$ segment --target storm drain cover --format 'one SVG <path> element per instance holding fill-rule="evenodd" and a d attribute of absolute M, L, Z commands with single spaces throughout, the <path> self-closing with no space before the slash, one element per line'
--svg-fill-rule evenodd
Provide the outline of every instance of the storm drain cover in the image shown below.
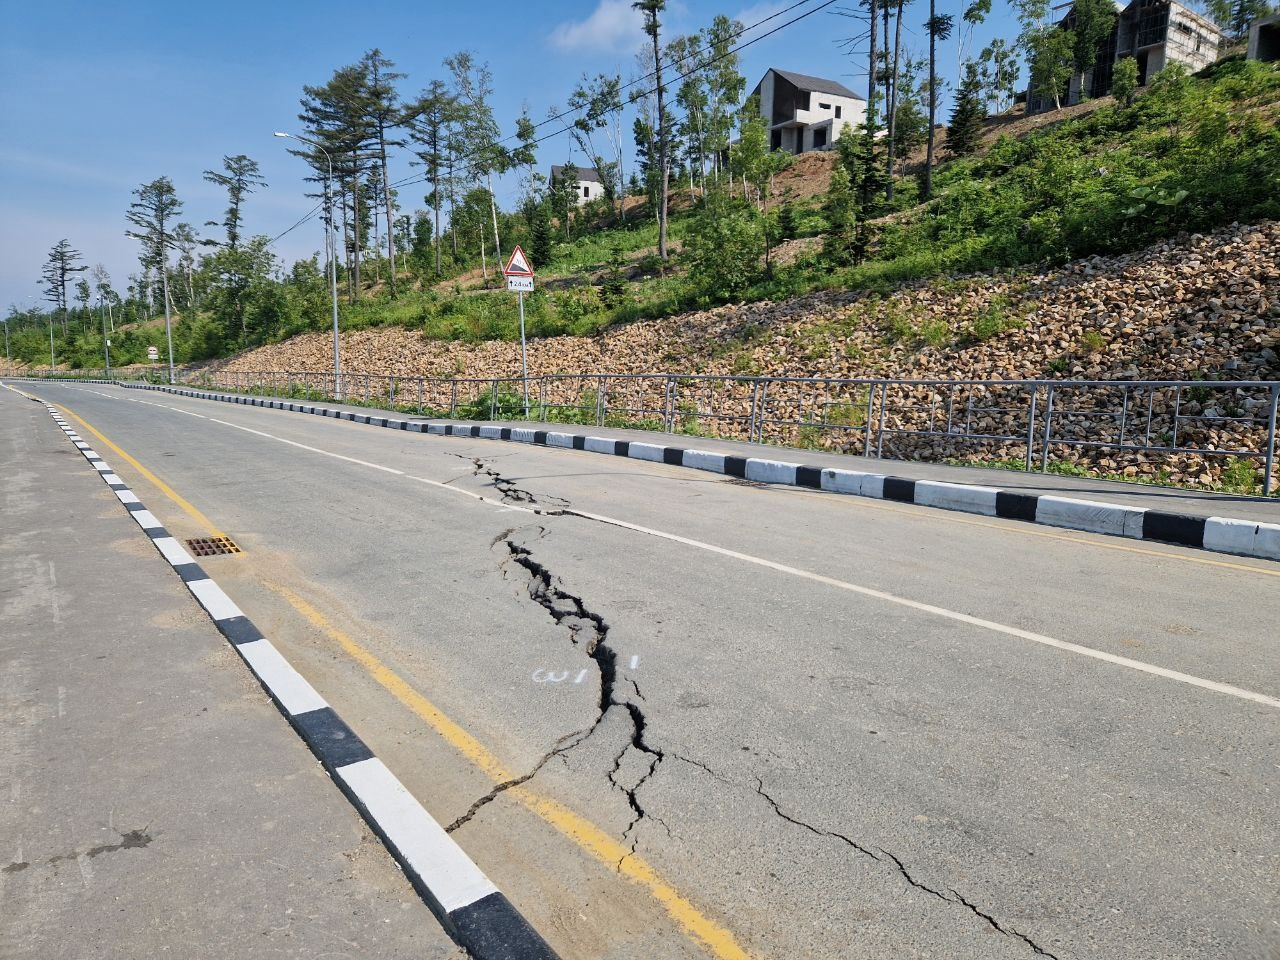
<path fill-rule="evenodd" d="M 195 556 L 202 557 L 241 553 L 240 548 L 230 539 L 226 537 L 189 539 L 184 542 Z"/>

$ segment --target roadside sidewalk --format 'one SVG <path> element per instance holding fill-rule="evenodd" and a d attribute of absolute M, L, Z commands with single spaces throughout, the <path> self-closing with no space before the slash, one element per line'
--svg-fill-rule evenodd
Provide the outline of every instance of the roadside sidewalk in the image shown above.
<path fill-rule="evenodd" d="M 44 407 L 0 390 L 0 456 L 5 482 L 0 498 L 0 942 L 3 958 L 283 957 L 463 957 L 404 875 L 279 713 L 237 656 L 92 468 L 54 427 Z"/>
<path fill-rule="evenodd" d="M 1157 541 L 1264 559 L 1280 560 L 1280 500 L 1030 473 L 885 460 L 655 432 L 588 426 L 512 422 L 486 423 L 449 421 L 350 405 L 309 403 L 176 387 L 128 385 L 132 388 L 337 418 L 392 429 L 451 436 L 466 436 L 567 448 L 700 469 L 760 482 L 804 487 L 1136 539 Z"/>

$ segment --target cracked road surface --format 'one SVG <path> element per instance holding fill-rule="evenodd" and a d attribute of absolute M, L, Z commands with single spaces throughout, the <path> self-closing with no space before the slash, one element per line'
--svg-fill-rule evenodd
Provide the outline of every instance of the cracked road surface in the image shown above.
<path fill-rule="evenodd" d="M 1132 551 L 1116 541 L 805 491 L 741 485 L 674 467 L 474 439 L 423 437 L 311 417 L 112 388 L 45 384 L 38 392 L 80 416 L 152 470 L 246 549 L 205 566 L 385 761 L 565 958 L 949 958 L 1273 958 L 1280 953 L 1280 710 L 1019 638 L 1020 630 L 1275 697 L 1280 694 L 1274 627 L 1280 610 L 1280 565 L 1245 560 L 1229 568 L 1177 547 Z M 410 711 L 332 638 L 351 635 L 460 731 Z M 191 518 L 121 462 L 119 471 L 177 536 L 205 536 Z M 299 615 L 298 596 L 330 626 Z"/>

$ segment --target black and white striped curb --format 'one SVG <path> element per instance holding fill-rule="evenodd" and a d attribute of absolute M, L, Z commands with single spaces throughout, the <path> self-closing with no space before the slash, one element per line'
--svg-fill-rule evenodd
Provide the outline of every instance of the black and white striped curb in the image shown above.
<path fill-rule="evenodd" d="M 121 384 L 134 389 L 158 390 L 178 395 L 305 413 L 382 427 L 436 435 L 492 439 L 587 451 L 708 471 L 764 483 L 789 485 L 932 507 L 1134 539 L 1162 542 L 1251 557 L 1280 561 L 1280 524 L 1174 513 L 1133 506 L 942 481 L 918 480 L 874 473 L 739 456 L 673 446 L 526 428 L 438 423 L 356 412 L 284 400 L 153 385 Z"/>
<path fill-rule="evenodd" d="M 498 889 L 349 726 L 205 572 L 92 447 L 67 422 L 55 407 L 33 397 L 45 406 L 63 432 L 100 475 L 257 678 L 267 693 L 403 868 L 412 883 L 454 939 L 476 960 L 556 960 L 557 955 Z"/>

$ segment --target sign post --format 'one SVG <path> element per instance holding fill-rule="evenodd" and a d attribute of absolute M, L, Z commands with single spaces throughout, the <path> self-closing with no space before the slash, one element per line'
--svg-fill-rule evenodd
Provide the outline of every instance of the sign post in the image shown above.
<path fill-rule="evenodd" d="M 529 404 L 527 354 L 524 307 L 524 294 L 534 290 L 534 275 L 533 270 L 521 248 L 518 244 L 514 249 L 504 271 L 507 281 L 508 290 L 518 292 L 519 316 L 522 362 L 523 404 L 525 420 L 529 419 Z"/>

